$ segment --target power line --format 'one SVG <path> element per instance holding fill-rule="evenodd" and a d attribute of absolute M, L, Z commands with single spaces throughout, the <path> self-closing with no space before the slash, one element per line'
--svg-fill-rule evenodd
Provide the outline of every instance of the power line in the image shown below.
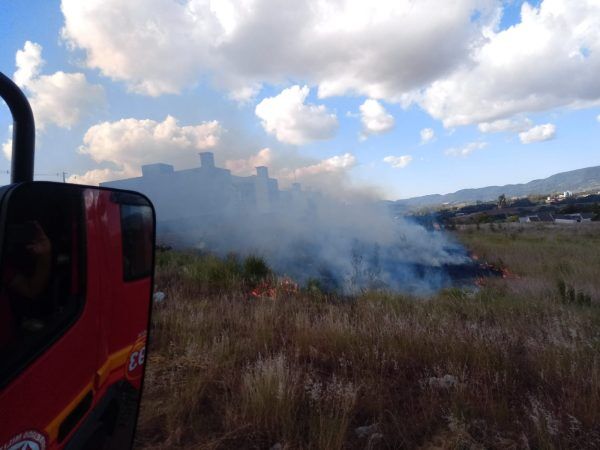
<path fill-rule="evenodd" d="M 58 177 L 62 177 L 62 181 L 66 183 L 66 179 L 69 174 L 68 172 L 64 171 L 60 172 L 42 173 L 34 173 L 34 176 L 41 176 Z M 0 174 L 5 174 L 10 175 L 11 171 L 9 170 L 0 170 Z"/>

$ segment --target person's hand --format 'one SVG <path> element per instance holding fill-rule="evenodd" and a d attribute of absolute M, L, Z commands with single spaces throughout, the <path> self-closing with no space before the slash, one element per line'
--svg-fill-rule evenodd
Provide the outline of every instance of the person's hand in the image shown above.
<path fill-rule="evenodd" d="M 35 255 L 49 255 L 51 251 L 51 243 L 43 229 L 38 222 L 34 221 L 35 232 L 33 240 L 28 244 L 27 243 L 26 249 L 31 253 Z"/>

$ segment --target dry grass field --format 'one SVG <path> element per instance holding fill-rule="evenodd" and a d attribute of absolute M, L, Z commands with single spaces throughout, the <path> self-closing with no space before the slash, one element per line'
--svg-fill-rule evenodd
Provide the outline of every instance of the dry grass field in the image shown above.
<path fill-rule="evenodd" d="M 256 298 L 249 294 L 267 273 L 260 260 L 222 259 L 171 252 L 158 253 L 156 287 L 167 294 L 167 300 L 154 309 L 148 368 L 136 443 L 138 449 L 180 448 L 199 449 L 521 449 L 600 449 L 600 227 L 590 226 L 567 227 L 468 228 L 456 231 L 454 235 L 480 258 L 508 269 L 511 277 L 486 280 L 480 288 L 446 290 L 430 298 L 414 298 L 382 292 L 367 292 L 355 298 L 340 298 L 311 289 L 276 289 L 275 298 Z"/>

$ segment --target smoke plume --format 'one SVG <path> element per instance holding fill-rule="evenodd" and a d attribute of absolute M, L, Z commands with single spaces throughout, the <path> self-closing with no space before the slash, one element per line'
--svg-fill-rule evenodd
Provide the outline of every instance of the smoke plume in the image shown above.
<path fill-rule="evenodd" d="M 301 193 L 302 195 L 266 214 L 249 209 L 186 223 L 164 223 L 159 227 L 160 237 L 164 243 L 178 247 L 214 252 L 223 256 L 230 253 L 262 256 L 278 274 L 289 276 L 301 283 L 315 282 L 325 290 L 349 293 L 356 293 L 366 289 L 381 289 L 416 294 L 428 294 L 452 283 L 444 267 L 466 263 L 468 259 L 462 247 L 439 232 L 428 231 L 422 226 L 400 217 L 393 218 L 385 204 L 361 199 L 352 202 L 342 201 L 317 193 Z"/>

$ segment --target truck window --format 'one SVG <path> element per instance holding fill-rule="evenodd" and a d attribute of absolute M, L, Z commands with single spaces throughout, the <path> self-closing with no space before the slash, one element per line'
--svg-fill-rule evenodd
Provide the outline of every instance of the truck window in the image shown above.
<path fill-rule="evenodd" d="M 150 276 L 152 272 L 152 259 L 153 245 L 152 241 L 153 227 L 153 216 L 151 207 L 144 205 L 120 204 L 121 218 L 122 239 L 123 259 L 123 277 L 125 281 L 131 281 Z"/>
<path fill-rule="evenodd" d="M 0 385 L 4 384 L 47 348 L 73 324 L 83 304 L 84 259 L 82 255 L 83 246 L 82 207 L 81 190 L 76 191 L 44 185 L 25 185 L 15 189 L 8 199 L 0 265 L 0 373 Z"/>

